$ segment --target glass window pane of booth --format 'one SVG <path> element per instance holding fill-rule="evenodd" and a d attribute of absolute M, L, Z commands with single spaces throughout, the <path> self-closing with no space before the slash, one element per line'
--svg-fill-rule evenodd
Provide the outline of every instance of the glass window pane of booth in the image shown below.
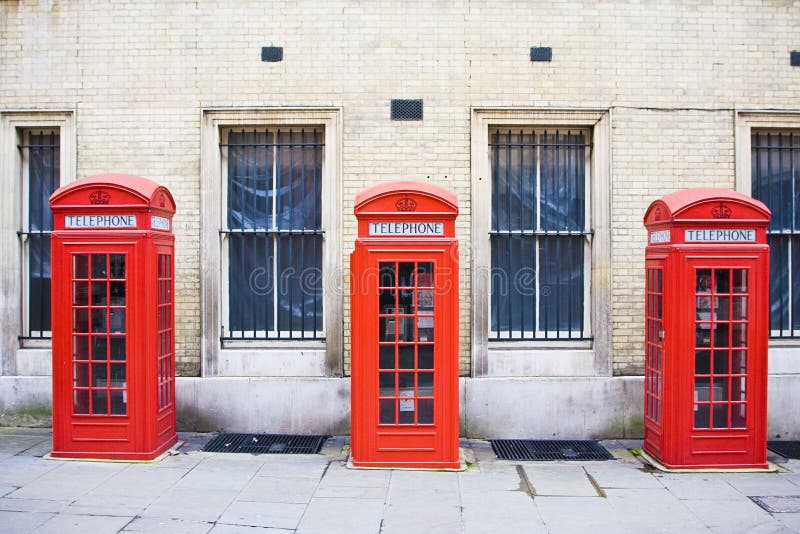
<path fill-rule="evenodd" d="M 73 328 L 72 339 L 73 355 L 73 413 L 77 415 L 127 415 L 127 374 L 125 333 L 126 329 L 126 256 L 122 254 L 92 254 L 73 254 L 71 275 Z M 92 294 L 86 294 L 90 286 Z"/>
<path fill-rule="evenodd" d="M 397 262 L 379 262 L 379 289 L 378 308 L 380 374 L 379 372 L 379 423 L 395 425 L 433 424 L 433 394 L 434 314 L 435 310 L 434 291 L 434 266 L 433 262 L 399 261 Z"/>
<path fill-rule="evenodd" d="M 712 269 L 695 269 L 695 354 L 694 377 L 694 427 L 699 429 L 710 428 L 733 428 L 744 427 L 747 401 L 745 386 L 746 382 L 748 275 L 747 269 L 716 268 Z"/>

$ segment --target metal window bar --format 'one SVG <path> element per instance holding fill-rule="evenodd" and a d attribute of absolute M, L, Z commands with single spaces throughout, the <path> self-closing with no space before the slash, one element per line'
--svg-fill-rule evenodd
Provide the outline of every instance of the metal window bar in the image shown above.
<path fill-rule="evenodd" d="M 301 340 L 324 340 L 322 309 L 321 274 L 322 244 L 325 233 L 321 226 L 321 168 L 324 144 L 322 130 L 314 128 L 284 129 L 262 129 L 230 132 L 226 143 L 220 145 L 221 149 L 228 150 L 228 178 L 227 227 L 219 230 L 223 247 L 227 241 L 229 256 L 229 312 L 221 328 L 221 341 L 266 339 Z"/>
<path fill-rule="evenodd" d="M 49 197 L 60 185 L 60 137 L 57 131 L 23 131 L 23 143 L 18 145 L 23 161 L 27 162 L 23 169 L 23 201 L 26 206 L 21 228 L 17 233 L 20 239 L 25 267 L 23 289 L 23 331 L 18 339 L 22 340 L 37 339 L 46 340 L 51 338 L 51 308 L 50 237 L 53 226 L 53 220 L 49 205 Z"/>
<path fill-rule="evenodd" d="M 586 226 L 587 159 L 592 147 L 586 130 L 548 130 L 499 128 L 490 133 L 490 162 L 492 170 L 492 209 L 490 237 L 491 253 L 490 339 L 497 340 L 591 339 L 584 323 L 586 294 L 585 265 L 593 231 Z"/>
<path fill-rule="evenodd" d="M 753 196 L 765 203 L 773 213 L 767 233 L 770 246 L 770 338 L 800 339 L 800 250 L 800 131 L 772 130 L 753 131 L 751 139 L 751 179 Z"/>

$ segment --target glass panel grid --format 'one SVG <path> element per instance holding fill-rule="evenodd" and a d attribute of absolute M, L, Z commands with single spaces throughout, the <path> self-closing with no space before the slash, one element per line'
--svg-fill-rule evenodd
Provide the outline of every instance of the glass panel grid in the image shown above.
<path fill-rule="evenodd" d="M 585 302 L 588 290 L 586 261 L 592 232 L 587 227 L 588 160 L 591 149 L 588 130 L 540 130 L 499 128 L 490 133 L 490 156 L 492 173 L 491 258 L 490 340 L 572 339 L 589 339 Z"/>
<path fill-rule="evenodd" d="M 434 266 L 433 262 L 409 261 L 379 263 L 379 339 L 378 343 L 379 373 L 379 425 L 434 425 L 434 345 L 435 341 L 434 320 Z"/>
<path fill-rule="evenodd" d="M 72 314 L 73 414 L 78 415 L 127 415 L 126 320 L 126 256 L 122 254 L 72 254 Z"/>
<path fill-rule="evenodd" d="M 762 130 L 753 132 L 751 139 L 751 175 L 752 195 L 766 204 L 772 214 L 768 230 L 768 240 L 770 247 L 770 336 L 774 338 L 800 338 L 800 130 Z"/>
<path fill-rule="evenodd" d="M 648 268 L 646 274 L 646 330 L 645 379 L 646 383 L 645 416 L 653 422 L 660 424 L 662 419 L 662 397 L 663 389 L 662 370 L 663 342 L 663 268 Z"/>
<path fill-rule="evenodd" d="M 736 268 L 704 268 L 695 271 L 695 355 L 694 378 L 694 429 L 715 429 L 746 428 L 747 396 L 746 392 L 747 376 L 749 290 L 749 270 Z"/>
<path fill-rule="evenodd" d="M 158 373 L 158 409 L 164 409 L 173 405 L 174 378 L 173 297 L 172 255 L 168 254 L 159 254 L 157 258 L 158 264 L 158 293 L 157 297 L 158 305 L 157 315 Z"/>
<path fill-rule="evenodd" d="M 227 242 L 228 296 L 228 317 L 223 319 L 221 339 L 323 339 L 322 258 L 323 237 L 321 203 L 323 149 L 323 130 L 318 128 L 232 131 L 223 147 L 227 152 L 227 198 L 226 227 L 220 231 Z"/>

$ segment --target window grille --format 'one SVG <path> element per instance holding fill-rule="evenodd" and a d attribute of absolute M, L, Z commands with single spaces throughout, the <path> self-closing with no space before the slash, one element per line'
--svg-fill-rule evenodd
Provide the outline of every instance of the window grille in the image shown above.
<path fill-rule="evenodd" d="M 227 184 L 225 196 L 225 227 L 220 230 L 223 242 L 223 261 L 228 283 L 227 313 L 223 315 L 221 340 L 246 339 L 323 339 L 322 280 L 322 248 L 324 235 L 321 212 L 322 168 L 324 143 L 322 129 L 300 128 L 267 130 L 231 131 L 221 147 L 227 154 Z"/>
<path fill-rule="evenodd" d="M 588 130 L 540 130 L 503 128 L 490 132 L 490 152 L 492 175 L 490 340 L 589 339 L 588 297 L 591 232 L 588 226 L 589 159 L 591 151 Z"/>
<path fill-rule="evenodd" d="M 23 255 L 23 332 L 20 339 L 51 339 L 51 284 L 50 237 L 53 226 L 53 219 L 49 204 L 50 195 L 60 186 L 60 139 L 57 131 L 40 131 L 24 130 L 22 134 L 22 144 L 18 145 L 23 161 L 22 171 L 23 213 L 22 228 L 18 233 L 21 240 Z"/>
<path fill-rule="evenodd" d="M 773 214 L 768 229 L 768 241 L 770 248 L 770 336 L 776 338 L 800 338 L 800 131 L 766 131 L 753 132 L 751 140 L 751 166 L 752 195 L 766 204 Z"/>

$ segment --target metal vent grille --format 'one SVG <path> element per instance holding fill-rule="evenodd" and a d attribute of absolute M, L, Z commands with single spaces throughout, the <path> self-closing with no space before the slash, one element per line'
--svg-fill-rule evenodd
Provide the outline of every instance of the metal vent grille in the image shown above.
<path fill-rule="evenodd" d="M 423 100 L 419 99 L 415 100 L 392 99 L 391 102 L 391 120 L 406 121 L 417 121 L 423 119 Z"/>
<path fill-rule="evenodd" d="M 568 460 L 574 461 L 605 460 L 613 459 L 613 456 L 596 441 L 582 440 L 491 440 L 493 450 L 499 459 L 510 460 L 545 461 Z"/>
<path fill-rule="evenodd" d="M 318 435 L 290 435 L 221 433 L 204 446 L 202 450 L 208 452 L 245 453 L 258 454 L 317 454 L 328 436 Z"/>
<path fill-rule="evenodd" d="M 266 46 L 261 48 L 261 60 L 264 62 L 278 62 L 282 61 L 283 57 L 283 47 L 270 46 Z"/>
<path fill-rule="evenodd" d="M 768 449 L 785 457 L 791 459 L 800 459 L 800 441 L 768 441 Z"/>
<path fill-rule="evenodd" d="M 541 61 L 544 62 L 552 62 L 552 47 L 530 47 L 530 60 L 533 62 Z"/>

